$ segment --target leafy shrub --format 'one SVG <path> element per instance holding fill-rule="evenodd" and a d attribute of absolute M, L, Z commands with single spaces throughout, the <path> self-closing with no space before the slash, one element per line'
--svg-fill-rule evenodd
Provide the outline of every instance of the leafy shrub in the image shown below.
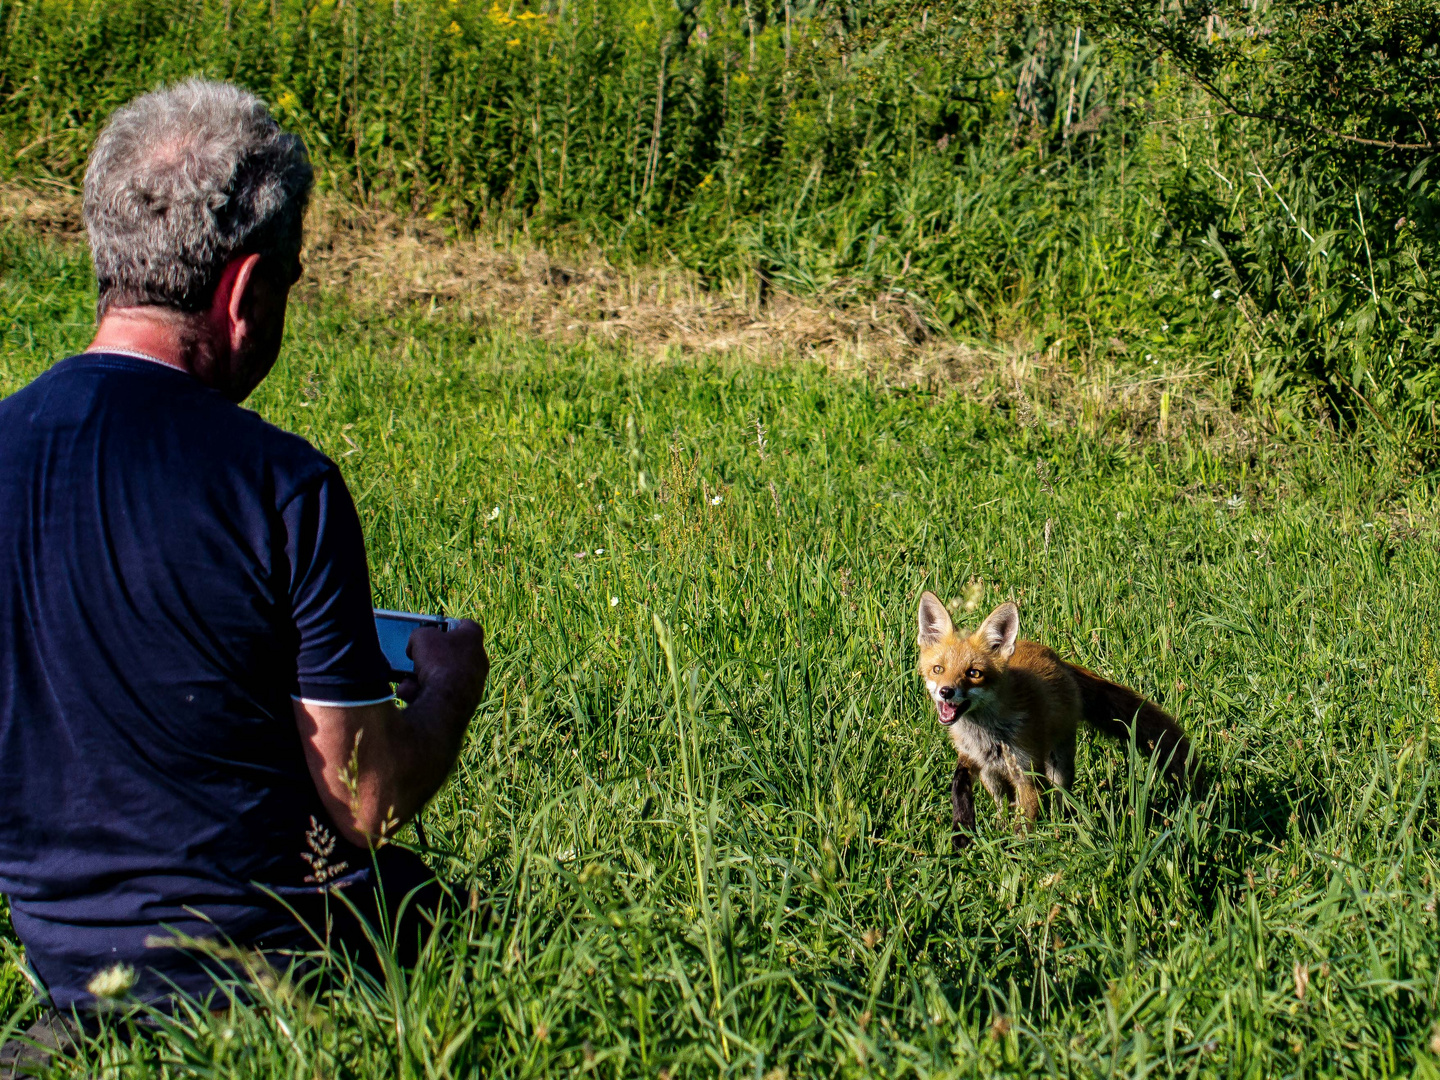
<path fill-rule="evenodd" d="M 1113 0 L 1077 4 L 1062 0 L 1048 14 L 1079 18 L 1133 56 L 1165 58 L 1207 96 L 1214 111 L 1257 122 L 1271 142 L 1251 148 L 1248 176 L 1272 196 L 1285 217 L 1247 234 L 1207 232 L 1213 269 L 1224 269 L 1254 305 L 1257 338 L 1273 355 L 1266 376 L 1271 385 L 1289 375 L 1309 375 L 1340 415 L 1379 399 L 1405 405 L 1433 435 L 1437 381 L 1433 286 L 1430 273 L 1438 215 L 1432 173 L 1440 146 L 1431 133 L 1440 129 L 1440 7 L 1431 0 L 1362 0 L 1346 3 L 1288 0 L 1262 5 L 1239 0 L 1213 0 L 1181 6 Z"/>

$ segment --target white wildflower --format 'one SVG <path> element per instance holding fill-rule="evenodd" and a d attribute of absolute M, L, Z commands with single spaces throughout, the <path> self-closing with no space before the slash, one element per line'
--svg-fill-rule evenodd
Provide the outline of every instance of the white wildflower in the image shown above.
<path fill-rule="evenodd" d="M 609 596 L 609 606 L 613 608 L 619 605 L 620 599 L 616 596 Z"/>
<path fill-rule="evenodd" d="M 710 503 L 712 506 L 716 506 L 720 505 L 723 501 L 723 496 L 717 495 L 710 499 Z"/>
<path fill-rule="evenodd" d="M 1217 288 L 1212 293 L 1212 299 L 1217 300 L 1221 298 L 1222 294 L 1222 290 Z"/>
<path fill-rule="evenodd" d="M 973 577 L 964 587 L 960 601 L 960 605 L 966 613 L 975 611 L 983 600 L 984 592 L 983 582 Z"/>
<path fill-rule="evenodd" d="M 598 556 L 605 553 L 605 548 L 598 548 L 594 550 L 594 554 Z"/>
<path fill-rule="evenodd" d="M 487 520 L 494 521 L 498 519 L 501 514 L 501 508 L 497 504 L 488 515 Z"/>
<path fill-rule="evenodd" d="M 134 968 L 127 965 L 117 964 L 95 974 L 87 985 L 87 990 L 97 998 L 104 1000 L 114 1000 L 125 996 L 136 983 L 136 973 Z"/>

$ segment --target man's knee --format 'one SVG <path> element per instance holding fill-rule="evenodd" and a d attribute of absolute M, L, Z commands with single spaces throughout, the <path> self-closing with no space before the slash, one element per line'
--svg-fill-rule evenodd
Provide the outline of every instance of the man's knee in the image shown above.
<path fill-rule="evenodd" d="M 380 973 L 380 951 L 391 952 L 402 966 L 413 966 L 425 942 L 443 920 L 451 901 L 450 891 L 416 853 L 389 844 L 375 851 L 370 880 L 316 895 L 295 906 L 295 914 L 317 941 L 333 951 L 343 951 L 373 973 Z"/>

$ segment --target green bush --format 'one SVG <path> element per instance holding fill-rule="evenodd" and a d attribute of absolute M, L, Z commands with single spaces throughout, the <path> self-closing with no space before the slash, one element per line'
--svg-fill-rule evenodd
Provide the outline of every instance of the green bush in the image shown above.
<path fill-rule="evenodd" d="M 111 110 L 141 90 L 196 72 L 237 80 L 261 93 L 313 149 L 326 185 L 350 200 L 438 220 L 457 231 L 524 229 L 542 243 L 598 244 L 619 259 L 676 259 L 712 278 L 860 300 L 887 293 L 923 312 L 930 330 L 1016 341 L 1061 363 L 1185 364 L 1224 373 L 1281 426 L 1320 415 L 1341 424 L 1374 410 L 1406 441 L 1431 437 L 1436 426 L 1436 325 L 1431 277 L 1436 217 L 1429 150 L 1383 149 L 1325 133 L 1338 125 L 1411 146 L 1427 120 L 1434 36 L 1412 12 L 1395 25 L 1396 54 L 1373 60 L 1384 12 L 1344 36 L 1338 9 L 1273 5 L 1249 16 L 1258 32 L 1234 48 L 1185 45 L 1215 27 L 1192 10 L 1175 24 L 1101 4 L 1044 15 L 875 3 L 774 8 L 709 0 L 680 7 L 601 0 L 547 0 L 548 7 L 427 0 L 122 0 L 106 5 L 19 0 L 0 6 L 0 173 L 75 184 L 94 134 Z M 1310 70 L 1302 61 L 1323 42 L 1329 50 Z M 1332 102 L 1322 91 L 1331 82 L 1349 88 Z"/>
<path fill-rule="evenodd" d="M 1432 432 L 1436 424 L 1435 297 L 1431 274 L 1437 219 L 1433 172 L 1439 144 L 1431 133 L 1440 127 L 1440 5 L 1431 0 L 1360 0 L 1353 2 L 1210 0 L 1182 6 L 1129 0 L 1062 0 L 1049 15 L 1080 18 L 1132 55 L 1163 57 L 1205 94 L 1213 111 L 1251 121 L 1273 141 L 1251 149 L 1247 176 L 1284 211 L 1277 228 L 1225 233 L 1218 220 L 1206 233 L 1212 268 L 1233 278 L 1237 288 L 1254 300 L 1276 360 L 1270 377 L 1302 372 L 1314 378 L 1337 411 L 1371 407 L 1370 395 L 1407 403 Z"/>

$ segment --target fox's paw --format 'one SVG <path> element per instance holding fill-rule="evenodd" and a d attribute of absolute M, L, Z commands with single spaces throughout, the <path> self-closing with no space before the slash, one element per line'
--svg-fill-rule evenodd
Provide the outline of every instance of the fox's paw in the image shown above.
<path fill-rule="evenodd" d="M 974 839 L 973 835 L 967 831 L 956 830 L 952 834 L 952 853 L 957 854 L 972 846 Z"/>

